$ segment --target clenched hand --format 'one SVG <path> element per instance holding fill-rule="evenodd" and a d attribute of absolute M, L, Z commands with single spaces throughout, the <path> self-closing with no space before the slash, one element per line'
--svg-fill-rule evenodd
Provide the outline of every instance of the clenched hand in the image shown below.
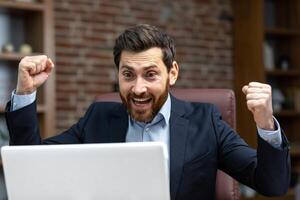
<path fill-rule="evenodd" d="M 272 107 L 272 95 L 271 91 L 272 89 L 270 85 L 257 82 L 250 82 L 249 84 L 244 86 L 242 89 L 243 93 L 246 95 L 247 105 L 248 109 L 252 112 L 254 119 L 258 127 L 267 130 L 274 130 L 273 110 Z"/>
<path fill-rule="evenodd" d="M 54 65 L 50 58 L 49 58 L 45 55 L 39 55 L 37 56 L 27 56 L 22 59 L 19 64 L 18 75 L 18 79 L 16 91 L 16 94 L 22 95 L 23 94 L 29 94 L 33 92 L 41 85 L 46 81 L 54 67 Z"/>

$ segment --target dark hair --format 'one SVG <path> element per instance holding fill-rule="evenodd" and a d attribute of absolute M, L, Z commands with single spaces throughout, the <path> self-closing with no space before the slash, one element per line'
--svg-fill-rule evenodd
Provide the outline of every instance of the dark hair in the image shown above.
<path fill-rule="evenodd" d="M 167 33 L 156 27 L 146 24 L 140 24 L 133 27 L 127 29 L 116 39 L 114 49 L 114 61 L 117 68 L 119 68 L 120 59 L 122 51 L 126 51 L 141 52 L 149 49 L 153 47 L 158 47 L 162 49 L 163 57 L 163 61 L 166 66 L 168 71 L 169 71 L 175 58 L 175 46 L 174 41 Z"/>

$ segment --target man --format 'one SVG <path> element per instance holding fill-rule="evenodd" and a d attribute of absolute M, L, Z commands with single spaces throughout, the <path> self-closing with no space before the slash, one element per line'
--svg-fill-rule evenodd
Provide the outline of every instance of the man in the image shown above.
<path fill-rule="evenodd" d="M 249 147 L 221 118 L 219 113 L 213 105 L 207 104 L 183 102 L 173 97 L 169 92 L 169 88 L 174 85 L 178 77 L 179 67 L 175 59 L 175 48 L 173 40 L 164 32 L 154 26 L 146 25 L 138 25 L 124 31 L 117 39 L 114 49 L 114 60 L 118 70 L 120 94 L 123 104 L 109 102 L 92 104 L 83 118 L 69 129 L 61 134 L 45 140 L 40 139 L 36 113 L 35 92 L 38 87 L 45 82 L 54 67 L 52 61 L 45 56 L 33 56 L 23 58 L 19 65 L 18 84 L 15 92 L 12 96 L 12 101 L 8 103 L 6 115 L 12 145 L 29 144 L 93 143 L 125 142 L 140 141 L 163 141 L 169 149 L 170 173 L 170 194 L 172 200 L 206 199 L 214 199 L 216 171 L 221 169 L 239 181 L 255 189 L 262 194 L 270 196 L 276 196 L 284 194 L 288 189 L 290 169 L 288 145 L 287 140 L 273 116 L 271 97 L 271 86 L 262 83 L 252 82 L 243 87 L 249 109 L 252 113 L 258 128 L 258 147 L 257 151 Z"/>

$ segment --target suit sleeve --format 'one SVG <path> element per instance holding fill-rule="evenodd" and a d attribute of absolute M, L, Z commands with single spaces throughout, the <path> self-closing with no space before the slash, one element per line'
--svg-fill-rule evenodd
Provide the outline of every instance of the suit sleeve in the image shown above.
<path fill-rule="evenodd" d="M 282 145 L 280 149 L 274 147 L 257 135 L 258 145 L 257 150 L 250 148 L 240 136 L 222 120 L 220 114 L 215 107 L 213 108 L 212 117 L 213 123 L 219 146 L 219 162 L 220 160 L 219 168 L 226 172 L 240 182 L 251 187 L 261 194 L 268 196 L 279 196 L 285 194 L 288 190 L 290 179 L 290 159 L 288 142 L 283 132 L 281 132 L 283 140 Z"/>
<path fill-rule="evenodd" d="M 10 112 L 9 110 L 11 102 L 9 102 L 6 107 L 5 115 L 10 137 L 10 145 L 26 145 L 49 144 L 75 144 L 82 143 L 82 138 L 84 134 L 83 128 L 92 111 L 94 107 L 94 104 L 91 105 L 83 118 L 80 119 L 79 122 L 74 125 L 69 129 L 59 135 L 42 140 L 40 136 L 39 126 L 36 107 L 36 102 L 33 103 L 18 110 Z"/>

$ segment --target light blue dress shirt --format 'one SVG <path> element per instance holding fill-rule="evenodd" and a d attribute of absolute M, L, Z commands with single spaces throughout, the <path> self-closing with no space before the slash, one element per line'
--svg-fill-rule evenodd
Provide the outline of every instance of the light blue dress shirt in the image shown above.
<path fill-rule="evenodd" d="M 170 128 L 169 127 L 169 123 L 171 107 L 171 101 L 170 96 L 169 94 L 166 101 L 158 113 L 150 123 L 146 123 L 134 121 L 131 117 L 129 117 L 128 124 L 128 128 L 126 138 L 126 142 L 147 142 L 152 141 L 161 142 L 166 145 L 167 152 L 165 152 L 165 157 L 168 161 L 169 163 L 169 151 L 170 153 L 169 144 L 169 132 Z"/>
<path fill-rule="evenodd" d="M 169 135 L 169 122 L 171 110 L 171 99 L 169 94 L 166 101 L 158 113 L 150 123 L 143 123 L 132 120 L 129 116 L 128 124 L 129 124 L 126 137 L 126 142 L 135 142 L 158 141 L 163 142 L 166 146 L 168 151 L 165 156 L 168 158 L 170 154 L 169 152 L 170 146 Z M 281 129 L 278 121 L 274 118 L 276 130 L 272 131 L 265 130 L 258 127 L 257 128 L 259 136 L 276 148 L 281 148 L 282 139 L 281 134 Z M 11 100 L 12 104 L 11 111 L 17 110 L 30 104 L 34 102 L 36 98 L 36 91 L 28 95 L 17 95 L 13 90 Z"/>

